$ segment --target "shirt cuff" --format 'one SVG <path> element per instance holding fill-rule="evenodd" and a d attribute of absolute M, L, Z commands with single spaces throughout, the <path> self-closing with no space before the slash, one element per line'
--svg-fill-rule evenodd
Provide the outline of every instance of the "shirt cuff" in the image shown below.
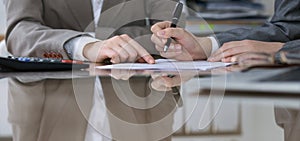
<path fill-rule="evenodd" d="M 208 37 L 211 41 L 212 43 L 212 47 L 211 54 L 212 54 L 219 49 L 219 44 L 215 37 L 210 37 L 212 36 Z"/>
<path fill-rule="evenodd" d="M 74 47 L 73 50 L 73 56 L 72 56 L 74 60 L 88 61 L 88 59 L 83 56 L 83 50 L 84 48 L 87 44 L 99 41 L 101 41 L 97 39 L 92 37 L 86 36 L 80 36 L 82 37 L 77 37 L 72 39 L 72 40 L 69 41 L 69 44 Z"/>

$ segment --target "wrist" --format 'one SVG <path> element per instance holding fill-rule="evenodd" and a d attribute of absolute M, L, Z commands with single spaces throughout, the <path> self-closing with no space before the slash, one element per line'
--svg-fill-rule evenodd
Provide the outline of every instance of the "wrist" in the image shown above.
<path fill-rule="evenodd" d="M 197 44 L 196 49 L 198 53 L 197 52 L 193 58 L 195 59 L 193 60 L 201 60 L 206 59 L 211 55 L 212 51 L 212 42 L 209 38 L 205 37 L 198 37 L 197 39 L 196 37 Z"/>
<path fill-rule="evenodd" d="M 95 44 L 101 41 L 96 41 L 98 42 L 92 42 L 85 45 L 83 49 L 83 53 L 82 51 L 84 57 L 88 59 L 89 61 L 96 62 L 96 60 L 98 53 L 98 48 L 99 50 L 98 46 L 97 48 Z"/>
<path fill-rule="evenodd" d="M 276 48 L 275 52 L 276 50 L 276 52 L 283 48 L 283 46 L 286 44 L 281 42 L 276 42 L 275 41 L 274 46 Z"/>

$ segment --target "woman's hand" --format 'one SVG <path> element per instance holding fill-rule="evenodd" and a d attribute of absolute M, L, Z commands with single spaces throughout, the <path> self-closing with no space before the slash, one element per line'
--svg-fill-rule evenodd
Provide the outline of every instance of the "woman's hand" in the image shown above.
<path fill-rule="evenodd" d="M 160 22 L 152 26 L 151 30 L 153 33 L 151 40 L 155 43 L 156 48 L 160 53 L 160 55 L 166 58 L 180 60 L 195 60 L 206 59 L 208 55 L 206 54 L 210 54 L 211 43 L 210 39 L 206 38 L 198 38 L 196 37 L 192 34 L 181 28 L 170 28 L 171 23 L 167 21 L 163 22 Z M 163 50 L 168 38 L 172 38 L 171 37 L 176 41 L 172 43 L 171 44 L 167 52 L 164 52 Z"/>
<path fill-rule="evenodd" d="M 140 61 L 142 60 L 150 64 L 154 64 L 155 62 L 154 58 L 138 43 L 128 36 L 129 35 L 123 34 L 125 35 L 115 36 L 107 40 L 92 43 L 88 44 L 84 47 L 83 54 L 87 59 L 93 62 L 103 62 L 105 59 L 110 58 L 111 63 L 116 64 L 116 63 L 129 62 L 135 62 L 139 60 Z"/>
<path fill-rule="evenodd" d="M 232 59 L 242 54 L 247 53 L 255 52 L 260 53 L 274 53 L 278 51 L 283 47 L 284 43 L 276 42 L 266 42 L 251 40 L 245 40 L 241 41 L 235 41 L 226 43 L 219 49 L 208 58 L 208 61 L 216 62 L 218 61 L 227 62 L 231 62 L 235 60 L 236 59 Z"/>

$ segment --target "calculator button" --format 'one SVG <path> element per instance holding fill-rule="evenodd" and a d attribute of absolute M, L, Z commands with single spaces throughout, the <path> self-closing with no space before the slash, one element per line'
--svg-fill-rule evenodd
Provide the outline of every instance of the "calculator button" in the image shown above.
<path fill-rule="evenodd" d="M 43 56 L 45 58 L 49 58 L 49 54 L 48 53 L 44 53 Z"/>
<path fill-rule="evenodd" d="M 73 63 L 73 60 L 61 60 L 62 63 Z"/>
<path fill-rule="evenodd" d="M 24 57 L 22 57 L 17 60 L 25 62 L 30 62 L 30 58 Z"/>

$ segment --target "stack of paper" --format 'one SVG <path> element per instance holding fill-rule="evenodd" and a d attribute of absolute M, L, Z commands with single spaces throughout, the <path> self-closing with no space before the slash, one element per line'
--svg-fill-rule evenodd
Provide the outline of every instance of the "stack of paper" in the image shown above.
<path fill-rule="evenodd" d="M 163 59 L 158 59 L 160 60 L 156 60 L 156 64 L 136 63 L 125 63 L 110 65 L 102 66 L 98 66 L 95 68 L 100 69 L 120 69 L 139 70 L 203 70 L 208 70 L 220 67 L 225 67 L 232 64 L 232 63 L 213 62 L 201 61 L 178 61 Z"/>

